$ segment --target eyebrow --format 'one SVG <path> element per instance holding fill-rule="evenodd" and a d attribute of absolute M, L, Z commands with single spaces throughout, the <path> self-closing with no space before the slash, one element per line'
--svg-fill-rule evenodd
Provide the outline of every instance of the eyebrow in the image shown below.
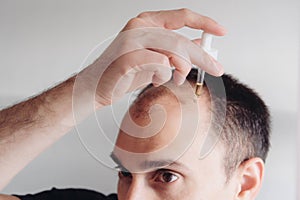
<path fill-rule="evenodd" d="M 114 168 L 119 168 L 123 171 L 128 172 L 130 171 L 126 169 L 121 162 L 113 152 L 110 154 L 111 159 L 118 165 Z"/>
<path fill-rule="evenodd" d="M 185 171 L 190 171 L 190 169 L 184 164 L 180 162 L 166 159 L 167 160 L 148 160 L 144 161 L 141 165 L 142 169 L 154 169 L 156 170 L 165 167 L 170 167 L 179 168 Z M 126 169 L 118 157 L 112 152 L 110 156 L 112 159 L 118 166 L 123 171 L 129 172 L 130 171 Z"/>

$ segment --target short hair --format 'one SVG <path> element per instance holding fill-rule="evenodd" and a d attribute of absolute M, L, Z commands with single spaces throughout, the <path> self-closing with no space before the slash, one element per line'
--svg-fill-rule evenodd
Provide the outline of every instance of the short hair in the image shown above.
<path fill-rule="evenodd" d="M 211 101 L 211 109 L 215 125 L 223 124 L 222 130 L 218 140 L 223 144 L 225 149 L 224 160 L 225 173 L 228 180 L 239 165 L 250 158 L 259 157 L 265 162 L 270 146 L 270 116 L 268 108 L 263 101 L 255 91 L 244 84 L 241 83 L 230 75 L 226 74 L 220 77 L 216 77 L 206 74 L 203 89 L 215 100 Z M 140 114 L 148 111 L 151 102 L 170 93 L 166 87 L 159 87 L 155 88 L 152 84 L 150 84 L 142 90 L 133 104 L 135 105 L 135 115 L 141 116 Z M 218 93 L 219 87 L 213 84 L 208 86 L 206 82 L 212 83 L 216 82 L 221 78 L 224 84 L 226 98 L 214 94 Z M 189 73 L 186 80 L 195 88 L 198 70 L 193 68 Z M 218 117 L 222 110 L 218 109 L 225 100 L 226 111 L 225 120 Z"/>

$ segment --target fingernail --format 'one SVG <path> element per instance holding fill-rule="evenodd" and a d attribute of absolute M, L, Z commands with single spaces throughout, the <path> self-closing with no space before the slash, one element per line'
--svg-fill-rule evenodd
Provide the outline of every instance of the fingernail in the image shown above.
<path fill-rule="evenodd" d="M 214 62 L 214 67 L 216 71 L 215 70 L 216 74 L 214 75 L 219 76 L 223 75 L 224 71 L 223 67 L 220 63 L 216 62 Z"/>
<path fill-rule="evenodd" d="M 155 82 L 152 83 L 154 87 L 158 87 L 162 84 Z"/>
<path fill-rule="evenodd" d="M 226 28 L 222 25 L 218 24 L 220 31 L 221 29 L 222 35 L 228 34 L 227 33 L 227 32 Z"/>
<path fill-rule="evenodd" d="M 180 80 L 176 80 L 176 84 L 179 86 L 183 84 L 185 80 L 186 79 L 178 79 Z"/>

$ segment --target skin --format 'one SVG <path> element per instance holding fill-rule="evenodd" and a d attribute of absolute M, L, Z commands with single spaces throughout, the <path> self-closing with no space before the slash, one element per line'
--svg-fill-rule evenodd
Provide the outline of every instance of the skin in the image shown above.
<path fill-rule="evenodd" d="M 26 165 L 47 148 L 67 133 L 74 127 L 75 123 L 73 116 L 73 90 L 75 83 L 76 75 L 63 82 L 55 87 L 50 89 L 35 97 L 0 111 L 0 189 L 4 188 L 17 173 L 23 169 Z M 222 75 L 223 71 L 222 65 L 210 57 L 199 48 L 197 53 L 202 56 L 195 60 L 183 59 L 169 52 L 162 51 L 158 49 L 147 49 L 142 42 L 140 46 L 145 47 L 127 54 L 119 58 L 109 65 L 105 72 L 106 80 L 101 79 L 97 88 L 94 101 L 94 108 L 99 109 L 105 106 L 113 103 L 112 94 L 113 85 L 126 74 L 125 78 L 122 79 L 122 83 L 127 89 L 118 94 L 119 98 L 138 87 L 152 82 L 157 86 L 167 82 L 170 78 L 170 73 L 164 73 L 165 70 L 171 71 L 171 66 L 175 66 L 175 72 L 174 82 L 178 85 L 182 84 L 191 67 L 191 62 L 197 63 L 200 68 L 213 75 L 218 76 Z M 187 9 L 176 10 L 145 12 L 130 20 L 128 22 L 122 30 L 122 32 L 138 28 L 153 27 L 169 30 L 179 29 L 186 26 L 195 29 L 204 31 L 221 37 L 226 32 L 224 28 L 213 20 Z M 77 75 L 79 76 L 87 72 L 87 76 L 83 80 L 84 83 L 80 89 L 78 99 L 79 103 L 78 105 L 81 110 L 86 110 L 86 100 L 87 96 L 94 93 L 89 84 L 93 80 L 99 78 L 94 76 L 92 72 L 96 69 L 100 69 L 108 66 L 101 66 L 101 57 Z M 176 52 L 177 48 L 200 43 L 199 39 L 194 41 L 174 39 L 175 45 L 173 50 Z M 142 69 L 132 73 L 132 69 L 153 62 L 160 64 L 150 69 Z M 7 195 L 0 195 L 0 200 L 8 200 L 17 198 Z M 81 114 L 82 120 L 92 113 L 88 112 Z M 117 71 L 123 73 L 114 73 Z"/>
<path fill-rule="evenodd" d="M 262 180 L 263 168 L 263 162 L 258 158 L 254 158 L 240 165 L 228 181 L 224 169 L 224 146 L 219 142 L 209 155 L 203 159 L 199 159 L 200 150 L 209 127 L 210 121 L 209 102 L 202 96 L 201 100 L 197 100 L 193 103 L 198 105 L 198 114 L 200 117 L 198 121 L 198 128 L 195 133 L 195 137 L 188 149 L 182 155 L 175 146 L 168 149 L 168 152 L 174 152 L 181 156 L 178 158 L 162 153 L 153 156 L 153 152 L 158 151 L 166 147 L 170 147 L 170 142 L 177 138 L 182 115 L 181 113 L 187 111 L 192 118 L 194 110 L 189 106 L 182 106 L 183 102 L 179 102 L 173 97 L 162 97 L 150 103 L 150 106 L 156 105 L 161 105 L 165 110 L 166 115 L 154 114 L 160 110 L 151 110 L 153 116 L 162 117 L 158 120 L 165 121 L 163 128 L 154 135 L 148 138 L 142 138 L 138 137 L 138 133 L 130 133 L 127 126 L 125 131 L 121 129 L 118 136 L 113 154 L 113 158 L 120 167 L 118 187 L 118 200 L 124 200 L 143 199 L 160 200 L 164 199 L 173 200 L 181 199 L 196 200 L 215 200 L 254 199 L 260 188 Z M 133 120 L 137 125 L 145 127 L 145 132 L 153 130 L 147 127 L 151 122 L 150 117 L 142 117 L 135 114 L 137 106 L 133 105 L 130 110 L 129 114 L 125 116 L 124 121 Z M 158 166 L 147 167 L 145 163 L 153 163 L 159 161 Z M 182 133 L 186 135 L 194 130 L 186 128 Z M 131 153 L 143 153 L 143 157 L 134 157 Z M 165 165 L 162 160 L 169 160 Z M 146 102 L 144 107 L 149 106 Z M 131 131 L 136 131 L 133 127 Z M 184 102 L 191 104 L 191 102 Z"/>
<path fill-rule="evenodd" d="M 4 188 L 14 176 L 43 151 L 71 130 L 75 124 L 72 107 L 73 101 L 73 89 L 75 84 L 76 76 L 74 76 L 55 87 L 35 97 L 6 109 L 0 111 L 0 137 L 1 141 L 0 150 L 0 189 Z M 112 65 L 107 68 L 106 73 L 104 77 L 110 77 L 103 81 L 101 79 L 96 93 L 88 86 L 92 79 L 99 79 L 93 76 L 92 70 L 103 67 L 100 63 L 101 59 L 98 59 L 84 70 L 77 75 L 80 75 L 90 71 L 83 80 L 84 83 L 81 88 L 77 97 L 79 102 L 78 106 L 80 110 L 89 110 L 81 114 L 82 120 L 90 114 L 90 110 L 86 109 L 86 96 L 94 94 L 95 98 L 94 102 L 96 109 L 100 109 L 104 106 L 112 104 L 112 86 L 125 74 L 133 68 L 154 61 L 159 64 L 165 65 L 170 70 L 172 65 L 176 67 L 177 75 L 177 84 L 180 84 L 190 69 L 190 65 L 180 65 L 182 62 L 173 55 L 169 53 L 150 50 L 145 48 L 127 54 L 116 60 Z M 142 13 L 128 22 L 122 30 L 123 32 L 128 30 L 145 27 L 158 27 L 166 29 L 177 29 L 187 26 L 196 29 L 201 29 L 212 34 L 221 36 L 225 34 L 225 29 L 213 20 L 187 9 L 180 9 L 178 10 L 147 12 Z M 145 85 L 153 81 L 157 85 L 161 84 L 169 80 L 170 76 L 163 74 L 159 66 L 152 68 L 152 73 L 142 73 L 150 70 L 144 69 L 136 73 L 131 73 L 129 77 L 122 80 L 122 84 L 129 88 L 136 88 L 141 84 Z M 199 54 L 203 54 L 205 58 L 200 66 L 206 67 L 205 70 L 213 75 L 220 76 L 223 72 L 223 68 L 218 62 L 211 59 L 199 49 Z M 178 46 L 185 46 L 194 41 L 173 41 L 178 42 Z M 129 89 L 118 95 L 121 97 L 131 90 Z M 120 68 L 117 71 L 124 73 L 116 73 L 116 66 Z M 147 60 L 140 59 L 147 58 Z"/>
<path fill-rule="evenodd" d="M 202 114 L 196 136 L 188 150 L 178 158 L 177 148 L 172 149 L 168 152 L 159 156 L 148 156 L 152 153 L 169 145 L 170 140 L 178 137 L 178 127 L 173 124 L 180 124 L 178 104 L 169 104 L 170 98 L 158 104 L 164 105 L 167 118 L 164 125 L 156 135 L 146 139 L 141 139 L 125 134 L 121 129 L 114 154 L 120 164 L 129 169 L 130 173 L 119 173 L 120 179 L 118 186 L 118 195 L 120 200 L 129 199 L 232 199 L 254 200 L 261 186 L 264 169 L 263 161 L 258 158 L 252 158 L 238 166 L 230 181 L 226 182 L 222 160 L 224 148 L 220 143 L 205 159 L 199 160 L 197 156 L 201 147 L 209 119 L 207 110 L 200 110 Z M 68 132 L 74 125 L 72 105 L 73 91 L 76 75 L 55 87 L 37 96 L 0 112 L 0 135 L 1 139 L 0 152 L 0 188 L 4 187 L 19 171 L 44 150 Z M 121 81 L 127 87 L 119 97 L 141 85 L 145 85 L 151 82 L 158 86 L 168 81 L 170 77 L 168 73 L 164 73 L 159 67 L 163 66 L 170 70 L 171 66 L 175 66 L 174 82 L 178 85 L 182 84 L 191 67 L 189 59 L 182 59 L 174 54 L 156 49 L 148 49 L 146 47 L 129 53 L 119 58 L 106 69 L 105 73 L 106 81 L 100 80 L 94 102 L 96 108 L 100 109 L 104 106 L 109 105 L 113 102 L 111 94 L 115 82 L 126 74 L 130 75 Z M 186 26 L 220 36 L 225 35 L 225 29 L 210 18 L 198 14 L 187 9 L 178 10 L 145 12 L 130 20 L 121 31 L 123 31 L 146 27 L 156 27 L 168 30 L 175 30 Z M 222 75 L 223 69 L 221 65 L 199 49 L 197 53 L 203 57 L 199 60 L 193 60 L 205 71 L 216 76 Z M 96 78 L 89 72 L 83 86 L 79 106 L 85 111 L 85 93 L 91 93 L 89 86 L 90 80 Z M 140 166 L 145 161 L 153 161 L 169 159 L 167 164 L 149 168 L 144 165 Z M 137 72 L 128 74 L 134 67 L 153 62 L 161 65 L 148 69 L 143 69 Z M 176 44 L 173 51 L 177 51 L 176 47 L 184 47 L 194 43 L 199 44 L 200 40 L 191 41 L 175 39 Z M 103 67 L 100 58 L 77 75 Z M 124 152 L 147 153 L 135 162 L 128 162 L 131 158 Z M 142 127 L 149 123 L 149 120 L 136 117 L 134 121 Z M 7 195 L 0 195 L 0 200 L 17 200 L 18 198 Z M 206 102 L 197 102 L 203 109 Z M 83 119 L 91 113 L 86 112 L 82 117 Z M 156 116 L 157 110 L 152 110 L 152 115 Z M 188 134 L 191 130 L 185 129 L 184 134 Z M 137 136 L 138 133 L 133 131 L 132 134 Z M 180 142 L 175 144 L 180 147 Z M 158 113 L 157 118 L 162 114 Z"/>

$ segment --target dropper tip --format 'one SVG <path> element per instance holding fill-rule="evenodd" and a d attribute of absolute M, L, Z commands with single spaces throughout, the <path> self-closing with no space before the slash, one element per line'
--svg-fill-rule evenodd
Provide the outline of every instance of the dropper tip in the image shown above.
<path fill-rule="evenodd" d="M 203 83 L 196 83 L 195 93 L 197 97 L 200 97 L 202 93 Z"/>

